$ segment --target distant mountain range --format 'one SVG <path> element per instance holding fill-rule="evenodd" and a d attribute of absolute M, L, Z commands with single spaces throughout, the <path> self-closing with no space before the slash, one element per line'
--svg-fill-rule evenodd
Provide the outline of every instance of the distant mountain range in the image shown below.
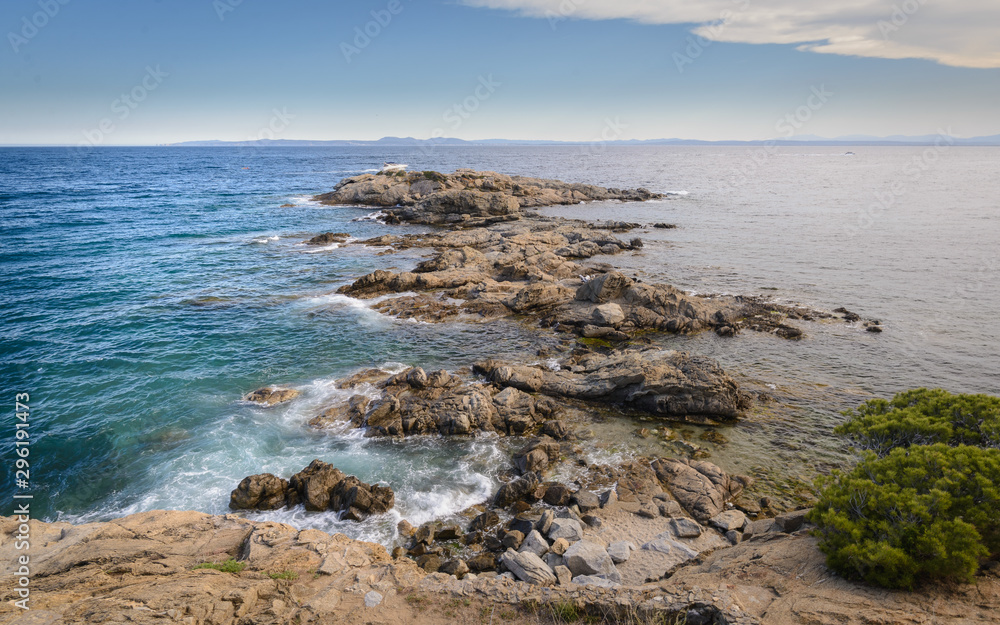
<path fill-rule="evenodd" d="M 826 138 L 813 135 L 800 135 L 783 139 L 751 141 L 711 141 L 680 139 L 622 140 L 604 142 L 494 139 L 470 140 L 450 138 L 417 139 L 410 137 L 386 137 L 376 140 L 317 140 L 267 139 L 248 141 L 192 141 L 170 144 L 169 146 L 197 147 L 230 146 L 351 146 L 394 147 L 504 145 L 514 146 L 533 145 L 589 145 L 595 143 L 610 145 L 704 145 L 740 146 L 769 145 L 853 146 L 932 145 L 944 142 L 950 145 L 975 146 L 1000 146 L 1000 135 L 966 138 L 925 135 L 912 136 L 896 135 L 881 137 L 869 135 L 849 135 L 832 138 Z"/>

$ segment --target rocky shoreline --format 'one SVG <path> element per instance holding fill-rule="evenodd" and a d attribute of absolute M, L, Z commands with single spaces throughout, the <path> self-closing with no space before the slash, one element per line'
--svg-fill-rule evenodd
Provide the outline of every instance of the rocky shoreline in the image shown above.
<path fill-rule="evenodd" d="M 617 222 L 599 224 L 540 216 L 531 208 L 591 201 L 641 201 L 666 199 L 644 189 L 615 189 L 460 169 L 454 173 L 393 172 L 347 178 L 317 200 L 325 204 L 379 207 L 385 224 L 414 223 L 440 227 L 431 233 L 350 241 L 347 233 L 322 233 L 306 242 L 310 245 L 362 245 L 387 254 L 420 249 L 428 255 L 412 272 L 374 271 L 341 288 L 339 293 L 366 300 L 383 314 L 429 322 L 482 322 L 508 317 L 560 338 L 561 350 L 540 350 L 535 363 L 484 359 L 457 370 L 361 371 L 337 382 L 350 399 L 324 408 L 308 424 L 318 430 L 356 428 L 373 437 L 500 435 L 518 442 L 503 484 L 490 499 L 462 512 L 462 522 L 398 523 L 398 542 L 391 548 L 277 523 L 251 521 L 237 514 L 214 517 L 192 512 L 154 512 L 83 526 L 32 521 L 35 608 L 32 622 L 318 623 L 491 622 L 499 607 L 502 621 L 553 622 L 551 611 L 566 605 L 601 622 L 774 623 L 989 622 L 1000 609 L 998 571 L 983 571 L 976 591 L 963 587 L 929 589 L 921 593 L 888 593 L 836 578 L 827 570 L 800 510 L 787 510 L 751 493 L 753 479 L 727 473 L 692 450 L 685 458 L 639 457 L 616 466 L 587 464 L 588 419 L 601 410 L 640 415 L 665 423 L 712 425 L 735 422 L 750 410 L 756 398 L 710 358 L 656 347 L 649 333 L 690 334 L 709 330 L 732 341 L 743 331 L 766 332 L 792 341 L 806 338 L 802 323 L 838 317 L 858 323 L 861 316 L 845 310 L 826 312 L 741 296 L 696 296 L 620 272 L 607 259 L 643 248 L 641 238 L 619 238 L 640 224 Z M 289 478 L 264 473 L 247 477 L 231 492 L 231 509 L 258 511 L 300 506 L 357 521 L 394 509 L 392 485 L 366 483 L 319 459 Z M 264 407 L 297 400 L 296 390 L 267 386 L 243 397 Z M 0 552 L 12 562 L 14 518 L 6 518 Z M 9 603 L 0 608 L 0 623 L 27 622 Z M 574 479 L 557 479 L 560 467 L 576 467 Z M 868 331 L 881 332 L 879 321 L 866 320 Z M 1 585 L 11 595 L 14 580 Z"/>

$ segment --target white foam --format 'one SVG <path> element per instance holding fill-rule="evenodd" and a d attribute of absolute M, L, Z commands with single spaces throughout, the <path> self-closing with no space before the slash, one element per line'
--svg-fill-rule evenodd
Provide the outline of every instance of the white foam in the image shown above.
<path fill-rule="evenodd" d="M 280 237 L 276 235 L 255 238 L 251 240 L 251 243 L 260 244 L 266 244 L 272 241 L 277 241 Z"/>
<path fill-rule="evenodd" d="M 387 215 L 384 211 L 376 211 L 361 217 L 358 217 L 352 220 L 354 222 L 358 222 L 373 221 L 382 224 L 386 223 L 384 220 Z"/>
<path fill-rule="evenodd" d="M 324 206 L 318 201 L 314 200 L 312 196 L 299 195 L 301 196 L 292 196 L 290 199 L 290 203 L 294 203 L 295 205 L 314 206 Z"/>

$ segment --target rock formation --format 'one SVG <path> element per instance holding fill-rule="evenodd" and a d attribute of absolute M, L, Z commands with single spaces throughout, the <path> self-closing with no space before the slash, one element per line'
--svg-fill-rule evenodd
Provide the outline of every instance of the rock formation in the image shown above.
<path fill-rule="evenodd" d="M 509 176 L 495 172 L 460 169 L 450 175 L 431 171 L 400 171 L 361 175 L 342 180 L 332 192 L 315 196 L 315 200 L 327 205 L 358 205 L 387 207 L 392 218 L 408 222 L 432 224 L 456 224 L 475 218 L 517 219 L 523 208 L 528 208 L 602 200 L 642 201 L 665 197 L 644 189 L 626 190 L 519 176 Z"/>
<path fill-rule="evenodd" d="M 385 513 L 395 505 L 393 490 L 387 486 L 366 484 L 353 476 L 348 476 L 328 463 L 316 459 L 305 469 L 286 480 L 267 473 L 245 477 L 230 496 L 230 508 L 236 510 L 271 510 L 303 504 L 306 509 L 312 511 L 331 510 L 341 512 L 343 518 L 358 521 L 371 515 Z"/>

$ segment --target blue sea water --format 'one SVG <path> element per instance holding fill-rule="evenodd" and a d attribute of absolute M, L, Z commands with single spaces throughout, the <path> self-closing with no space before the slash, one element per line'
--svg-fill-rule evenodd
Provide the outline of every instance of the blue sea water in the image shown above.
<path fill-rule="evenodd" d="M 367 481 L 387 481 L 397 492 L 397 514 L 360 525 L 340 522 L 332 514 L 268 513 L 268 517 L 387 541 L 399 516 L 418 522 L 445 516 L 485 499 L 497 485 L 506 443 L 495 438 L 388 441 L 363 438 L 359 432 L 317 433 L 305 424 L 341 393 L 332 382 L 363 367 L 458 369 L 483 356 L 523 357 L 535 350 L 535 334 L 514 322 L 435 325 L 391 320 L 334 291 L 374 268 L 412 268 L 417 255 L 381 255 L 360 246 L 305 247 L 303 241 L 321 232 L 346 232 L 359 239 L 420 228 L 382 225 L 366 209 L 318 206 L 308 197 L 331 189 L 341 178 L 377 168 L 384 159 L 447 172 L 462 166 L 680 193 L 671 200 L 638 205 L 602 204 L 544 209 L 547 213 L 584 218 L 677 223 L 678 230 L 647 230 L 642 255 L 614 259 L 622 267 L 693 291 L 765 294 L 828 309 L 841 305 L 882 321 L 887 332 L 875 336 L 844 322 L 806 324 L 807 339 L 795 343 L 749 332 L 729 341 L 710 335 L 661 338 L 665 345 L 711 355 L 745 383 L 773 389 L 782 407 L 726 431 L 730 444 L 712 456 L 726 468 L 804 472 L 841 461 L 844 447 L 828 434 L 840 411 L 866 398 L 925 384 L 972 392 L 1000 393 L 1000 332 L 996 328 L 1000 186 L 1000 149 L 955 147 L 931 159 L 918 148 L 859 148 L 852 158 L 837 148 L 783 148 L 761 159 L 742 148 L 659 148 L 477 147 L 418 149 L 330 148 L 50 148 L 0 149 L 0 279 L 3 285 L 1 378 L 10 436 L 0 439 L 0 458 L 13 465 L 13 394 L 31 393 L 31 484 L 36 515 L 77 521 L 160 508 L 225 512 L 230 490 L 246 475 L 268 471 L 287 477 L 318 456 Z M 246 392 L 271 383 L 301 389 L 301 399 L 268 410 L 239 401 Z M 646 452 L 623 423 L 601 454 Z M 0 502 L 16 490 L 11 477 L 0 485 Z"/>

